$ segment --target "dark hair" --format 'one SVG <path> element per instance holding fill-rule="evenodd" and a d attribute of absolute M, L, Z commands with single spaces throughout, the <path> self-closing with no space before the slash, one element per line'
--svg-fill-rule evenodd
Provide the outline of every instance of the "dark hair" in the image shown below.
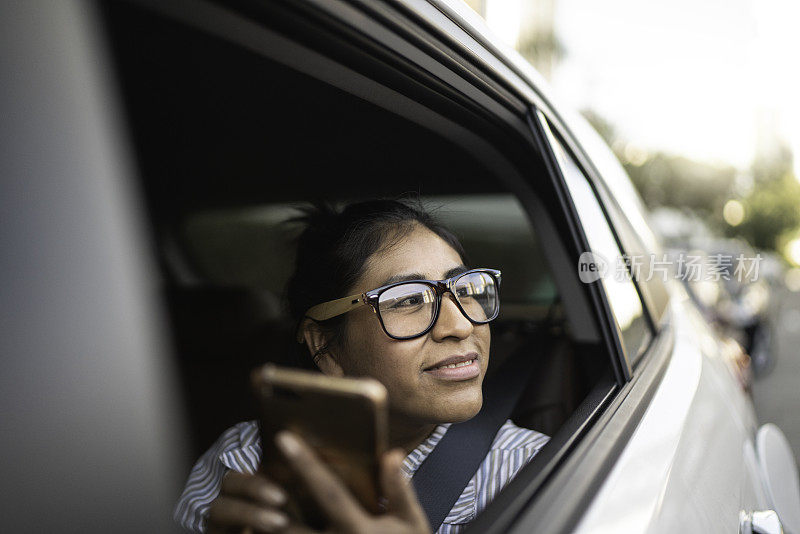
<path fill-rule="evenodd" d="M 428 212 L 424 209 L 419 201 L 382 199 L 352 203 L 338 210 L 328 203 L 316 203 L 302 210 L 303 215 L 290 220 L 306 224 L 298 239 L 295 269 L 288 283 L 287 292 L 290 314 L 296 326 L 303 320 L 305 312 L 314 305 L 345 296 L 362 274 L 366 261 L 372 254 L 397 242 L 413 230 L 415 223 L 424 226 L 444 240 L 466 261 L 463 248 L 454 234 L 442 225 Z M 317 324 L 329 335 L 332 343 L 339 340 L 345 324 L 346 314 Z"/>

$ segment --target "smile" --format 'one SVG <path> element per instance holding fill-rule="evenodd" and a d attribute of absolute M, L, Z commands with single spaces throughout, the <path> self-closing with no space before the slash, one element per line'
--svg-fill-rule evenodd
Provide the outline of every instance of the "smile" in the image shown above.
<path fill-rule="evenodd" d="M 439 367 L 436 368 L 438 369 L 444 369 L 462 367 L 468 365 L 470 365 L 476 361 L 474 360 L 475 359 L 464 362 L 463 362 L 456 364 L 451 364 Z"/>
<path fill-rule="evenodd" d="M 467 355 L 448 358 L 431 367 L 424 370 L 425 373 L 430 375 L 439 379 L 456 381 L 467 380 L 474 378 L 480 375 L 480 369 L 477 354 L 472 353 Z"/>

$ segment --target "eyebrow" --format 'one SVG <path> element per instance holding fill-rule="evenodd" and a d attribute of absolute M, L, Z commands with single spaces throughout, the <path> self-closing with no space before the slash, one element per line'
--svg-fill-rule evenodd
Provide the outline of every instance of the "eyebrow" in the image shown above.
<path fill-rule="evenodd" d="M 399 274 L 388 278 L 381 283 L 380 286 L 390 285 L 397 282 L 417 280 L 426 280 L 425 275 L 421 273 L 408 273 L 406 274 Z M 459 265 L 448 270 L 445 274 L 444 279 L 450 278 L 469 270 L 468 268 L 463 265 Z"/>

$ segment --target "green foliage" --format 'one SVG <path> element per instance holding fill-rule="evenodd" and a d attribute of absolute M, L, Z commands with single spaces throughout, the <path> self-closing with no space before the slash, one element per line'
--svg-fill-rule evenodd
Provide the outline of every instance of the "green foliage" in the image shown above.
<path fill-rule="evenodd" d="M 745 207 L 745 219 L 739 226 L 731 228 L 726 232 L 730 235 L 737 235 L 745 238 L 752 245 L 758 248 L 776 250 L 778 246 L 778 241 L 782 235 L 795 229 L 800 225 L 800 184 L 791 173 L 787 172 L 779 176 L 765 177 L 758 181 L 752 192 L 741 200 Z"/>
<path fill-rule="evenodd" d="M 792 173 L 792 155 L 784 146 L 767 157 L 757 158 L 750 170 L 753 186 L 749 192 L 740 195 L 737 189 L 737 170 L 730 166 L 714 166 L 659 152 L 647 154 L 643 161 L 637 161 L 635 165 L 625 157 L 625 142 L 618 137 L 612 125 L 592 111 L 582 113 L 612 148 L 625 168 L 648 208 L 673 207 L 700 217 L 712 230 L 730 237 L 743 237 L 754 247 L 767 250 L 778 250 L 782 236 L 800 229 L 800 183 Z M 745 206 L 745 220 L 736 227 L 727 224 L 722 217 L 723 207 L 729 199 L 738 199 Z"/>
<path fill-rule="evenodd" d="M 625 167 L 634 184 L 642 196 L 647 206 L 652 209 L 663 206 L 674 207 L 691 211 L 706 221 L 713 228 L 720 228 L 722 207 L 726 200 L 730 198 L 735 184 L 736 172 L 733 167 L 718 167 L 692 161 L 682 157 L 668 155 L 663 153 L 657 153 L 649 157 L 640 167 L 626 163 Z"/>

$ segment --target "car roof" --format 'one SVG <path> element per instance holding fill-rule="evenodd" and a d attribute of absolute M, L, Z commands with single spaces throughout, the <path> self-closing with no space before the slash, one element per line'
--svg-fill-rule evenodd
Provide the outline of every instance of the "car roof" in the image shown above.
<path fill-rule="evenodd" d="M 528 100 L 540 107 L 550 108 L 549 99 L 546 95 L 548 85 L 544 77 L 514 49 L 504 43 L 488 26 L 480 16 L 461 0 L 388 0 L 387 3 L 398 5 L 422 19 L 430 26 L 457 43 L 475 59 L 491 69 L 493 75 L 500 78 Z"/>

